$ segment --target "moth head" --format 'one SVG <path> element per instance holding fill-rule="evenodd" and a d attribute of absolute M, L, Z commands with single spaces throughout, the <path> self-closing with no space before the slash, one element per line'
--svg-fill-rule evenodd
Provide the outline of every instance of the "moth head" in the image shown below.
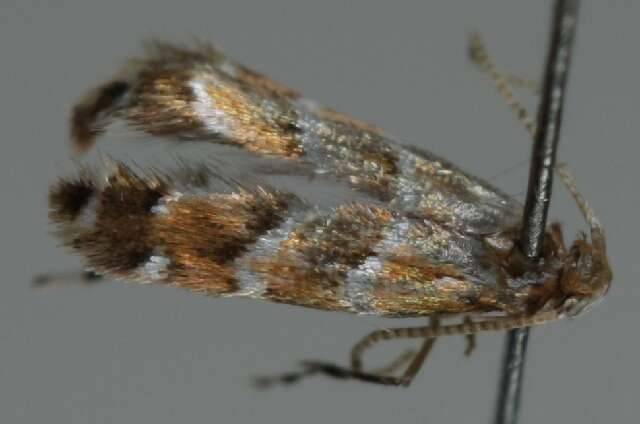
<path fill-rule="evenodd" d="M 613 277 L 606 254 L 606 250 L 603 235 L 599 232 L 592 231 L 592 242 L 588 243 L 584 234 L 573 243 L 565 259 L 561 281 L 561 288 L 565 297 L 560 311 L 568 316 L 575 316 L 581 314 L 600 301 L 608 291 Z"/>

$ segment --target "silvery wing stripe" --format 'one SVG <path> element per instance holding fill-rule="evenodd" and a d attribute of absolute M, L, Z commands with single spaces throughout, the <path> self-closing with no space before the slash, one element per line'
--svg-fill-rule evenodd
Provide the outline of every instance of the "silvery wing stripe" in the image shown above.
<path fill-rule="evenodd" d="M 364 262 L 357 267 L 349 270 L 346 275 L 345 284 L 340 296 L 351 305 L 352 312 L 363 314 L 376 314 L 376 312 L 372 307 L 372 291 L 375 286 L 375 282 L 378 278 L 382 269 L 382 264 L 385 256 L 392 252 L 399 246 L 407 241 L 409 232 L 411 228 L 411 222 L 408 218 L 398 217 L 394 221 L 383 230 L 382 238 L 373 249 L 375 254 L 366 258 Z"/>
<path fill-rule="evenodd" d="M 356 268 L 351 269 L 347 272 L 343 289 L 338 294 L 340 298 L 348 304 L 351 311 L 360 314 L 377 314 L 372 305 L 372 292 L 373 283 L 377 278 L 382 268 L 382 260 L 377 256 L 369 256 L 365 261 Z"/>
<path fill-rule="evenodd" d="M 291 103 L 298 113 L 296 125 L 300 130 L 299 141 L 305 152 L 305 159 L 314 165 L 316 174 L 332 174 L 347 178 L 351 181 L 364 181 L 375 182 L 383 174 L 390 184 L 383 189 L 388 191 L 389 206 L 393 209 L 445 223 L 450 227 L 477 234 L 489 234 L 519 223 L 521 206 L 508 196 L 485 182 L 462 171 L 451 163 L 429 152 L 403 146 L 391 137 L 380 133 L 359 130 L 321 118 L 317 114 L 319 107 L 313 102 L 306 99 L 299 99 Z M 375 160 L 361 160 L 371 153 L 395 159 L 395 171 L 384 171 Z"/>
<path fill-rule="evenodd" d="M 229 296 L 242 296 L 256 298 L 262 297 L 268 287 L 267 281 L 265 281 L 264 276 L 259 276 L 251 270 L 251 263 L 256 259 L 272 257 L 276 254 L 280 247 L 280 243 L 288 239 L 297 225 L 301 223 L 305 216 L 306 212 L 302 210 L 295 211 L 276 228 L 269 230 L 256 241 L 253 245 L 249 246 L 245 254 L 237 258 L 234 262 L 235 273 L 239 288 L 238 291 L 229 294 Z"/>
<path fill-rule="evenodd" d="M 231 136 L 233 123 L 222 108 L 216 107 L 215 101 L 209 94 L 207 90 L 207 85 L 219 85 L 213 74 L 208 74 L 205 81 L 201 77 L 190 80 L 188 84 L 191 89 L 194 96 L 195 100 L 192 104 L 197 115 L 208 130 L 214 134 L 220 134 L 226 136 Z"/>
<path fill-rule="evenodd" d="M 138 281 L 146 283 L 166 281 L 168 274 L 168 268 L 171 263 L 170 259 L 164 256 L 158 254 L 154 254 L 149 257 L 147 261 L 136 270 L 134 272 Z"/>

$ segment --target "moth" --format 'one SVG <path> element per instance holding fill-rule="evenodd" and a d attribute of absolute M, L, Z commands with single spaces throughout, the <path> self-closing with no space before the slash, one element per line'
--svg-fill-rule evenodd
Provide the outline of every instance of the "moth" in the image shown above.
<path fill-rule="evenodd" d="M 263 182 L 257 169 L 254 178 L 235 178 L 217 170 L 215 159 L 177 163 L 174 169 L 135 169 L 122 161 L 110 160 L 101 172 L 87 167 L 54 183 L 49 193 L 50 217 L 61 243 L 83 258 L 91 275 L 134 282 L 165 284 L 216 297 L 246 297 L 318 309 L 384 317 L 430 317 L 428 326 L 375 331 L 364 338 L 352 350 L 350 368 L 317 361 L 306 361 L 300 371 L 261 380 L 262 384 L 291 383 L 313 373 L 389 385 L 409 385 L 437 338 L 444 335 L 468 335 L 471 350 L 475 332 L 531 326 L 581 314 L 605 295 L 613 278 L 606 255 L 604 231 L 564 165 L 556 171 L 573 196 L 589 227 L 590 235 L 581 234 L 567 247 L 559 223 L 548 226 L 542 258 L 533 264 L 518 250 L 523 205 L 487 182 L 469 174 L 443 158 L 402 143 L 375 127 L 322 106 L 235 62 L 208 44 L 189 48 L 152 41 L 143 57 L 130 60 L 112 79 L 95 87 L 72 109 L 71 140 L 77 151 L 87 151 L 115 121 L 149 139 L 163 139 L 175 143 L 195 142 L 208 146 L 224 145 L 255 158 L 268 159 L 277 173 L 301 175 L 345 188 L 353 197 L 333 206 L 319 205 L 292 191 Z M 424 340 L 419 352 L 404 355 L 382 370 L 363 370 L 361 355 L 377 341 L 416 337 Z M 509 79 L 496 69 L 477 35 L 472 42 L 472 59 L 488 73 L 531 131 L 535 131 L 522 106 L 513 98 Z M 391 373 L 409 362 L 401 377 Z"/>

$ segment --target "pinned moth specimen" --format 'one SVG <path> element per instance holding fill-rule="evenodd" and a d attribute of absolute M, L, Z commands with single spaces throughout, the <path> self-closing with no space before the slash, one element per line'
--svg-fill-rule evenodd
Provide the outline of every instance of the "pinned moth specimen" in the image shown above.
<path fill-rule="evenodd" d="M 111 160 L 101 172 L 86 167 L 52 185 L 50 193 L 50 214 L 60 241 L 85 260 L 88 272 L 111 279 L 170 285 L 216 297 L 239 296 L 325 310 L 384 317 L 431 317 L 429 326 L 375 331 L 360 341 L 353 350 L 351 368 L 313 361 L 303 363 L 303 370 L 260 381 L 265 384 L 294 382 L 304 376 L 317 373 L 389 385 L 409 385 L 438 336 L 525 327 L 579 314 L 604 296 L 612 279 L 601 225 L 578 191 L 566 167 L 558 166 L 557 172 L 574 197 L 590 229 L 590 236 L 582 235 L 566 247 L 559 223 L 549 226 L 541 259 L 533 264 L 518 249 L 523 205 L 492 185 L 427 151 L 404 145 L 376 127 L 321 106 L 235 62 L 207 44 L 189 48 L 155 42 L 149 45 L 145 56 L 130 61 L 114 78 L 94 88 L 72 109 L 71 138 L 76 150 L 87 151 L 115 121 L 152 139 L 230 146 L 252 157 L 273 160 L 279 173 L 301 174 L 346 188 L 353 198 L 331 206 L 317 204 L 285 188 L 262 182 L 259 177 L 239 180 L 220 172 L 206 158 L 197 163 L 178 163 L 174 169 L 135 170 L 123 162 Z M 360 355 L 376 341 L 401 338 L 423 338 L 421 351 L 401 357 L 384 370 L 364 371 Z M 471 58 L 487 71 L 514 108 L 524 111 L 511 95 L 508 79 L 493 66 L 478 38 L 473 38 Z M 405 373 L 398 378 L 389 373 L 409 361 Z"/>

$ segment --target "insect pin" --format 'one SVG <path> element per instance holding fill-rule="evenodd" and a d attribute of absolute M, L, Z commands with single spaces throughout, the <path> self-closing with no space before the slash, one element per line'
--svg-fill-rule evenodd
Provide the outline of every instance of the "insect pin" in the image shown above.
<path fill-rule="evenodd" d="M 111 161 L 105 172 L 83 168 L 74 176 L 62 178 L 50 188 L 50 217 L 61 243 L 84 258 L 89 275 L 136 282 L 165 284 L 216 297 L 239 296 L 325 310 L 386 317 L 430 317 L 429 326 L 374 331 L 354 346 L 349 367 L 308 360 L 299 371 L 259 380 L 264 385 L 295 382 L 308 375 L 320 374 L 387 385 L 410 385 L 438 336 L 467 334 L 471 351 L 474 333 L 536 325 L 580 314 L 602 298 L 613 279 L 607 258 L 603 229 L 564 165 L 555 170 L 574 198 L 590 229 L 589 237 L 582 234 L 567 248 L 559 223 L 547 229 L 542 258 L 533 264 L 519 252 L 517 240 L 521 228 L 522 206 L 507 194 L 430 152 L 403 145 L 379 129 L 305 99 L 296 92 L 238 64 L 208 45 L 186 48 L 153 41 L 143 57 L 130 61 L 113 79 L 97 86 L 73 108 L 70 137 L 76 150 L 85 151 L 116 121 L 150 138 L 169 140 L 175 143 L 196 142 L 212 150 L 217 145 L 230 146 L 252 158 L 269 159 L 271 168 L 284 175 L 310 176 L 347 190 L 353 199 L 330 205 L 314 202 L 288 189 L 264 182 L 259 167 L 248 169 L 252 177 L 245 176 L 240 162 L 238 177 L 220 171 L 214 164 L 225 156 L 194 163 L 181 162 L 173 169 L 135 171 L 123 162 Z M 362 353 L 381 340 L 423 338 L 421 350 L 400 357 L 381 370 L 364 370 Z M 510 81 L 494 67 L 478 37 L 473 37 L 470 57 L 488 73 L 531 132 L 535 131 L 525 111 L 511 94 Z M 400 377 L 391 373 L 408 362 Z"/>

